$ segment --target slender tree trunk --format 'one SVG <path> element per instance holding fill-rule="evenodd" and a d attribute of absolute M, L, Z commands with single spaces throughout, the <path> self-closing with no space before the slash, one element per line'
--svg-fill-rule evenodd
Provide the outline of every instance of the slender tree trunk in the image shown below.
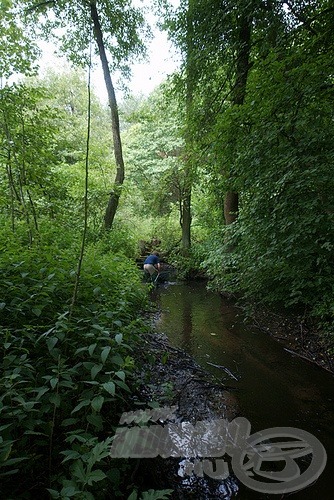
<path fill-rule="evenodd" d="M 118 206 L 121 189 L 124 179 L 125 172 L 120 133 L 119 119 L 117 103 L 114 89 L 110 73 L 110 71 L 103 40 L 102 32 L 96 5 L 94 1 L 90 1 L 91 18 L 93 22 L 95 39 L 98 46 L 99 54 L 102 65 L 108 96 L 109 105 L 111 113 L 114 154 L 116 163 L 116 175 L 113 190 L 111 191 L 104 219 L 104 225 L 107 230 L 111 229 Z"/>
<path fill-rule="evenodd" d="M 192 222 L 191 207 L 192 179 L 193 173 L 192 156 L 192 146 L 193 140 L 191 132 L 191 126 L 193 118 L 194 71 L 193 51 L 194 35 L 193 18 L 194 0 L 188 0 L 187 23 L 187 41 L 186 84 L 186 109 L 187 129 L 185 137 L 185 149 L 186 153 L 184 159 L 185 164 L 184 171 L 184 187 L 182 191 L 182 198 L 181 202 L 182 210 L 181 218 L 182 238 L 182 251 L 186 256 L 191 246 L 191 220 Z"/>
<path fill-rule="evenodd" d="M 182 204 L 182 221 L 181 225 L 182 229 L 182 249 L 183 253 L 187 253 L 191 246 L 191 186 L 190 189 L 185 191 L 183 195 Z"/>
<path fill-rule="evenodd" d="M 252 21 L 250 16 L 247 16 L 245 12 L 241 18 L 239 32 L 239 47 L 237 52 L 235 84 L 233 89 L 232 98 L 232 105 L 243 105 L 245 98 L 248 74 L 249 70 L 249 61 L 251 42 L 251 25 Z M 226 225 L 233 223 L 237 220 L 239 204 L 239 197 L 237 192 L 232 190 L 225 193 L 224 206 L 224 216 Z"/>

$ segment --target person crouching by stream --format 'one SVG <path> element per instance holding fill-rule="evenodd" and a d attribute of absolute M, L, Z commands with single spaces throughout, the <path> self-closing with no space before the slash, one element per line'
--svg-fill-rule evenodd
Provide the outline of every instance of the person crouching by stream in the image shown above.
<path fill-rule="evenodd" d="M 159 256 L 159 253 L 156 251 L 154 251 L 145 259 L 143 268 L 144 268 L 145 273 L 148 273 L 150 277 L 152 282 L 154 281 L 153 278 L 156 274 L 160 273 L 161 267 Z"/>

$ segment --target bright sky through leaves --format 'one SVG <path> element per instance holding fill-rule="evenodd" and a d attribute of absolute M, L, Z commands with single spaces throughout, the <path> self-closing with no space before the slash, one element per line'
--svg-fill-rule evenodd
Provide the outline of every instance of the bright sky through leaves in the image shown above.
<path fill-rule="evenodd" d="M 167 39 L 167 34 L 154 27 L 155 19 L 151 12 L 149 15 L 149 21 L 152 27 L 154 38 L 149 44 L 147 62 L 137 63 L 131 66 L 132 76 L 130 82 L 125 82 L 131 92 L 135 94 L 142 94 L 147 95 L 153 91 L 167 76 L 177 69 L 178 63 L 178 58 L 175 50 Z M 69 67 L 64 59 L 56 57 L 54 53 L 54 47 L 50 44 L 41 41 L 40 46 L 44 52 L 40 64 L 42 74 L 49 68 L 63 70 Z M 100 98 L 102 102 L 107 102 L 107 92 L 105 86 L 102 69 L 98 60 L 96 66 L 93 72 L 91 81 L 94 89 Z M 113 75 L 115 86 L 119 96 L 120 92 L 117 80 L 119 75 Z M 151 5 L 151 0 L 145 0 L 142 2 L 138 2 L 142 5 Z M 169 0 L 176 8 L 179 4 L 179 0 Z"/>

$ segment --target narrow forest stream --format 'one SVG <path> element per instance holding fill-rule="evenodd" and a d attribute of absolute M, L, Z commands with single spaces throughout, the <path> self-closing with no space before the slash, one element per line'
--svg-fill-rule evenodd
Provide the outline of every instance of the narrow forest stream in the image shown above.
<path fill-rule="evenodd" d="M 327 465 L 319 479 L 312 485 L 296 493 L 289 494 L 292 498 L 307 500 L 333 498 L 334 405 L 334 377 L 324 370 L 285 351 L 283 346 L 263 332 L 245 326 L 240 310 L 224 299 L 218 294 L 207 290 L 205 284 L 196 282 L 189 284 L 171 284 L 160 286 L 154 291 L 152 299 L 158 306 L 160 313 L 156 325 L 158 331 L 167 335 L 172 346 L 184 349 L 204 368 L 212 373 L 225 385 L 236 389 L 235 393 L 240 405 L 240 415 L 248 419 L 252 427 L 252 433 L 272 427 L 295 427 L 309 432 L 318 438 L 325 448 L 328 456 Z M 280 495 L 261 494 L 242 486 L 237 497 L 243 499 L 281 498 Z M 212 365 L 224 366 L 226 370 Z"/>

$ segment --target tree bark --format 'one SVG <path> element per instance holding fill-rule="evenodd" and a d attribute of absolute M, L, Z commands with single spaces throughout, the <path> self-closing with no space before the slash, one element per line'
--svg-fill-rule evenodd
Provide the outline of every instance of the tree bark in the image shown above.
<path fill-rule="evenodd" d="M 117 103 L 111 76 L 102 34 L 101 26 L 95 1 L 91 1 L 90 4 L 91 18 L 93 22 L 95 39 L 98 46 L 99 54 L 102 65 L 104 77 L 108 95 L 108 100 L 111 113 L 112 125 L 113 146 L 116 165 L 116 173 L 113 190 L 111 191 L 104 218 L 104 223 L 105 229 L 110 230 L 112 226 L 119 202 L 121 187 L 124 181 L 125 172 L 120 133 L 119 118 Z"/>
<path fill-rule="evenodd" d="M 184 191 L 182 202 L 182 216 L 181 220 L 182 236 L 182 253 L 187 254 L 191 246 L 191 218 L 192 220 L 191 213 L 191 187 Z"/>
<path fill-rule="evenodd" d="M 251 18 L 245 13 L 241 16 L 238 40 L 238 45 L 236 65 L 236 72 L 235 83 L 232 95 L 232 105 L 242 105 L 245 99 L 248 74 L 249 70 L 249 61 L 251 42 Z M 225 193 L 224 206 L 224 216 L 226 225 L 233 223 L 237 220 L 239 204 L 239 197 L 237 192 L 232 190 Z"/>
<path fill-rule="evenodd" d="M 224 201 L 224 216 L 226 225 L 228 225 L 236 221 L 237 220 L 238 208 L 238 193 L 231 191 L 230 191 L 226 193 Z"/>
<path fill-rule="evenodd" d="M 182 207 L 181 221 L 182 235 L 182 253 L 187 256 L 191 246 L 191 220 L 192 222 L 191 207 L 192 179 L 193 175 L 192 154 L 193 139 L 190 131 L 193 118 L 194 77 L 194 31 L 193 20 L 194 0 L 188 0 L 187 19 L 187 43 L 186 66 L 186 115 L 187 127 L 185 135 L 185 149 L 186 153 L 184 157 L 184 187 L 182 191 L 181 207 Z"/>

